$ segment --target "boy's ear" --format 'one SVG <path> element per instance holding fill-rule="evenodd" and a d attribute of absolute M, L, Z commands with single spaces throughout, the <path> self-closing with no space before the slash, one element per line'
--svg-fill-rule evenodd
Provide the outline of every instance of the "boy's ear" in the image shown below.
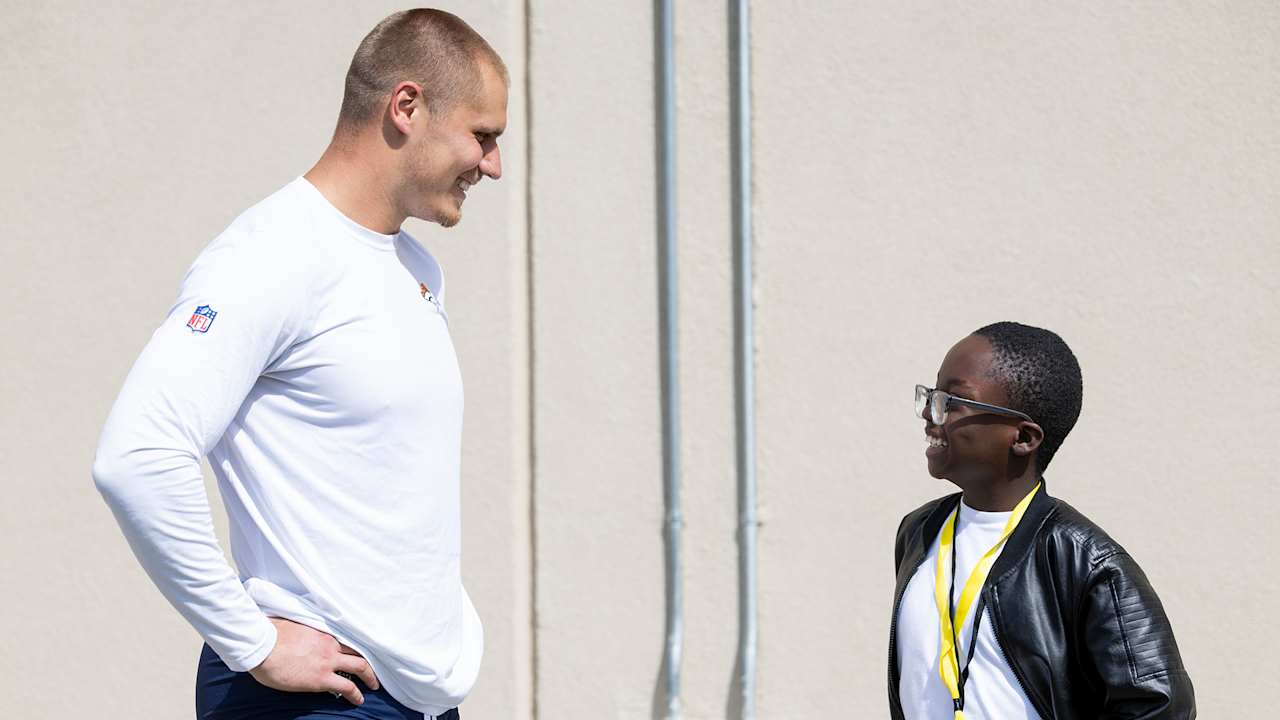
<path fill-rule="evenodd" d="M 1022 457 L 1031 456 L 1042 443 L 1044 438 L 1044 431 L 1038 424 L 1028 421 L 1022 421 L 1017 428 L 1017 435 L 1011 447 L 1012 453 Z"/>

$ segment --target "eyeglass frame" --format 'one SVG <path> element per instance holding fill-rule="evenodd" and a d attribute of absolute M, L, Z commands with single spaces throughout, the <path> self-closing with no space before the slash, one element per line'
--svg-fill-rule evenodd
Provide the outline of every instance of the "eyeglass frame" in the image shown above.
<path fill-rule="evenodd" d="M 916 388 L 917 403 L 923 390 L 924 394 L 924 404 L 916 416 L 923 417 L 924 410 L 929 410 L 929 420 L 936 425 L 941 425 L 945 424 L 947 412 L 952 402 L 957 404 L 971 407 L 989 412 L 1020 418 L 1029 422 L 1036 423 L 1029 415 L 1013 409 L 981 402 L 957 396 L 947 392 L 917 384 Z M 944 405 L 942 422 L 934 421 L 931 399 L 934 393 L 940 393 L 946 397 L 947 401 Z"/>

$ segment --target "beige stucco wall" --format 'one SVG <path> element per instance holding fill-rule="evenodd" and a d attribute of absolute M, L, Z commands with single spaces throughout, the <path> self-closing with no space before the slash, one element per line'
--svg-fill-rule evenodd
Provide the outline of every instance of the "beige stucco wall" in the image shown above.
<path fill-rule="evenodd" d="M 893 530 L 903 513 L 950 488 L 924 473 L 919 423 L 909 416 L 910 386 L 931 380 L 949 344 L 983 323 L 1010 318 L 1057 329 L 1077 351 L 1087 382 L 1084 416 L 1050 469 L 1051 489 L 1100 522 L 1137 557 L 1163 596 L 1206 717 L 1259 717 L 1280 688 L 1268 665 L 1266 612 L 1276 592 L 1277 492 L 1267 467 L 1280 414 L 1275 356 L 1280 350 L 1280 14 L 1272 3 L 941 6 L 936 4 L 767 2 L 753 7 L 760 544 L 759 716 L 780 719 L 882 717 Z M 165 310 L 190 259 L 238 212 L 308 168 L 327 142 L 351 50 L 392 4 L 239 4 L 5 4 L 0 29 L 0 303 L 6 328 L 0 342 L 0 692 L 28 718 L 189 716 L 197 637 L 148 584 L 87 476 L 99 427 L 132 360 Z M 463 572 L 487 627 L 486 663 L 466 718 L 650 718 L 660 694 L 663 612 L 651 12 L 648 3 L 491 1 L 448 4 L 490 39 L 513 71 L 510 130 L 503 140 L 505 179 L 474 191 L 461 227 L 409 226 L 447 265 L 452 325 L 467 385 Z M 685 717 L 707 720 L 731 715 L 737 624 L 725 3 L 677 2 L 681 369 L 686 528 Z"/>

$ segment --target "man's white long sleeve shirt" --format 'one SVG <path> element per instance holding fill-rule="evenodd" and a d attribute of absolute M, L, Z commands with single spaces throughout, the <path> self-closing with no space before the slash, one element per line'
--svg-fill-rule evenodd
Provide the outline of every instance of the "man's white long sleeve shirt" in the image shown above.
<path fill-rule="evenodd" d="M 482 649 L 482 625 L 461 583 L 459 478 L 463 400 L 462 383 L 443 305 L 443 276 L 437 262 L 410 236 L 377 234 L 344 217 L 305 179 L 299 178 L 238 217 L 197 259 L 183 281 L 178 299 L 132 369 L 104 427 L 93 475 L 138 559 L 159 588 L 233 671 L 251 670 L 268 656 L 276 640 L 268 615 L 291 619 L 329 633 L 364 654 L 388 692 L 407 706 L 434 716 L 460 704 L 476 680 Z M 198 462 L 207 454 L 228 512 L 234 572 L 216 542 Z"/>

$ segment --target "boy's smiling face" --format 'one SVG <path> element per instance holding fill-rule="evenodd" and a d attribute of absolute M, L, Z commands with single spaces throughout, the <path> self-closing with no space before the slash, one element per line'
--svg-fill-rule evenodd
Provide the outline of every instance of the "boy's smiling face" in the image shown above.
<path fill-rule="evenodd" d="M 1027 454 L 1016 450 L 1021 422 L 1017 419 L 957 404 L 951 404 L 944 425 L 935 425 L 924 411 L 925 434 L 931 440 L 926 452 L 929 473 L 936 478 L 949 480 L 963 489 L 981 486 L 1006 477 L 1012 459 Z M 959 342 L 947 353 L 938 371 L 936 388 L 956 396 L 984 403 L 1005 407 L 1009 407 L 1009 396 L 992 372 L 993 350 L 987 338 L 971 334 Z"/>

